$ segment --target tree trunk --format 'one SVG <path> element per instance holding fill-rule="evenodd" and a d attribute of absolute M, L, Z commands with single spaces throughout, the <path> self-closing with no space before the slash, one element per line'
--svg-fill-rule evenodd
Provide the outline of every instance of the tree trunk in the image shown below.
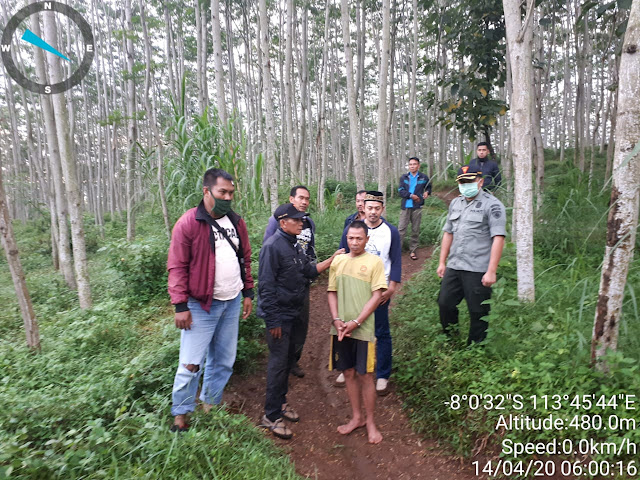
<path fill-rule="evenodd" d="M 53 108 L 55 116 L 57 137 L 66 189 L 71 223 L 71 227 L 75 273 L 77 282 L 80 307 L 84 309 L 90 308 L 92 301 L 87 266 L 83 215 L 82 217 L 83 205 L 77 181 L 76 168 L 76 162 L 72 145 L 72 140 L 69 134 L 69 118 L 66 100 L 64 93 L 52 94 Z M 54 46 L 57 42 L 57 28 L 54 14 L 45 12 L 44 16 L 45 41 Z M 49 57 L 51 61 L 49 64 L 50 80 L 53 85 L 63 79 L 59 61 Z"/>
<path fill-rule="evenodd" d="M 39 328 L 27 287 L 24 272 L 20 260 L 18 248 L 15 239 L 12 227 L 10 214 L 4 189 L 2 175 L 2 170 L 0 167 L 0 239 L 7 259 L 23 321 L 26 337 L 28 347 L 35 350 L 40 350 L 40 345 Z"/>
<path fill-rule="evenodd" d="M 134 71 L 133 30 L 131 4 L 131 0 L 126 0 L 125 7 L 126 41 L 125 40 L 127 63 L 127 96 L 128 136 L 128 146 L 126 170 L 126 199 L 127 221 L 127 240 L 132 242 L 135 238 L 135 188 L 134 184 L 136 168 L 135 162 L 137 137 L 136 87 L 134 79 Z"/>
<path fill-rule="evenodd" d="M 212 27 L 212 32 L 215 74 L 216 82 L 216 97 L 218 113 L 221 123 L 226 126 L 228 115 L 227 116 L 224 82 L 224 77 L 222 55 L 222 43 L 220 17 L 220 4 L 219 0 L 211 0 Z"/>
<path fill-rule="evenodd" d="M 341 0 L 341 14 L 344 48 L 345 52 L 347 93 L 349 117 L 349 127 L 352 151 L 353 153 L 353 169 L 355 176 L 357 190 L 364 189 L 364 171 L 362 163 L 362 157 L 360 133 L 360 124 L 356 107 L 356 97 L 354 85 L 353 60 L 349 27 L 350 18 L 348 0 Z"/>
<path fill-rule="evenodd" d="M 387 97 L 390 45 L 390 0 L 382 0 L 382 36 L 380 50 L 380 59 L 378 91 L 378 110 L 377 133 L 378 159 L 378 188 L 386 198 L 386 192 L 388 168 L 388 150 L 389 152 L 387 121 Z"/>
<path fill-rule="evenodd" d="M 275 143 L 275 126 L 273 102 L 269 50 L 270 43 L 268 26 L 269 20 L 267 9 L 266 0 L 259 0 L 259 12 L 261 32 L 262 66 L 262 75 L 263 91 L 266 109 L 266 135 L 267 139 L 266 170 L 270 194 L 270 205 L 273 212 L 278 207 L 278 191 L 277 176 L 275 153 L 276 148 Z"/>
<path fill-rule="evenodd" d="M 599 369 L 608 370 L 604 358 L 608 350 L 616 350 L 626 282 L 630 265 L 633 259 L 637 231 L 640 177 L 640 55 L 637 46 L 640 42 L 640 0 L 633 0 L 622 50 L 619 72 L 618 111 L 616 125 L 616 137 L 613 170 L 613 180 L 607 228 L 607 240 L 603 262 L 599 292 L 595 316 L 592 341 L 591 358 Z"/>
<path fill-rule="evenodd" d="M 513 154 L 515 185 L 514 191 L 515 199 L 514 215 L 516 215 L 518 232 L 516 245 L 517 255 L 518 296 L 521 301 L 533 302 L 535 298 L 533 248 L 532 143 L 532 117 L 531 113 L 532 103 L 531 95 L 532 61 L 532 28 L 530 22 L 534 5 L 533 0 L 527 0 L 527 16 L 524 24 L 521 18 L 519 0 L 503 0 L 505 15 L 505 21 L 513 81 L 513 95 L 511 103 L 511 136 L 513 144 Z"/>

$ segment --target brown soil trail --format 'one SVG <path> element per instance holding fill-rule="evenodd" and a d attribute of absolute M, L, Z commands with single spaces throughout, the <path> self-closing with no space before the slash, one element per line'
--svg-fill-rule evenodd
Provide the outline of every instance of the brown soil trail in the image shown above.
<path fill-rule="evenodd" d="M 351 413 L 345 389 L 332 386 L 337 373 L 328 371 L 329 333 L 330 315 L 326 298 L 326 274 L 311 290 L 310 327 L 301 362 L 306 375 L 301 379 L 291 376 L 288 400 L 301 417 L 300 423 L 290 424 L 295 437 L 288 441 L 272 439 L 288 452 L 299 474 L 310 478 L 338 480 L 343 479 L 426 479 L 459 480 L 476 479 L 468 461 L 464 463 L 443 453 L 434 440 L 426 440 L 411 430 L 409 422 L 402 408 L 402 400 L 395 392 L 392 375 L 389 395 L 377 398 L 376 413 L 378 426 L 384 438 L 380 445 L 367 444 L 366 429 L 360 429 L 345 437 L 336 431 L 337 426 L 345 422 Z M 263 414 L 265 388 L 266 358 L 255 374 L 245 377 L 233 376 L 225 394 L 225 402 L 257 422 Z M 412 262 L 407 253 L 403 255 L 403 282 L 420 270 L 431 252 L 432 248 L 422 248 L 417 251 L 419 259 Z M 401 291 L 392 301 L 392 307 L 401 297 Z"/>

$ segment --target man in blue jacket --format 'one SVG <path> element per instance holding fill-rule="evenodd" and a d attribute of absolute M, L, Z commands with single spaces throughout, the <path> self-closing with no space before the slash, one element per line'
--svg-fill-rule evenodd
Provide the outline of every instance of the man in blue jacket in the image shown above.
<path fill-rule="evenodd" d="M 400 219 L 398 228 L 402 245 L 409 223 L 413 226 L 410 243 L 410 259 L 415 260 L 418 258 L 415 252 L 418 247 L 422 214 L 422 208 L 424 201 L 431 193 L 432 186 L 428 176 L 419 171 L 420 161 L 416 156 L 409 159 L 409 172 L 401 176 L 398 191 L 402 199 Z"/>
<path fill-rule="evenodd" d="M 262 419 L 261 426 L 268 429 L 277 437 L 288 439 L 292 437 L 291 430 L 284 424 L 283 419 L 294 422 L 299 421 L 299 415 L 287 404 L 288 382 L 290 371 L 296 361 L 296 347 L 299 343 L 303 328 L 302 316 L 305 297 L 308 293 L 308 280 L 313 279 L 329 267 L 334 257 L 345 251 L 339 250 L 330 258 L 316 265 L 310 261 L 303 251 L 297 238 L 302 230 L 304 213 L 289 203 L 279 206 L 273 215 L 279 223 L 279 228 L 263 245 L 259 255 L 258 316 L 264 319 L 266 326 L 266 335 L 269 352 L 265 409 L 265 414 Z"/>
<path fill-rule="evenodd" d="M 379 256 L 383 261 L 388 288 L 381 296 L 381 302 L 375 311 L 376 357 L 377 361 L 376 374 L 376 391 L 378 395 L 386 395 L 388 391 L 388 380 L 390 376 L 392 367 L 392 343 L 389 325 L 389 302 L 398 289 L 401 281 L 401 245 L 399 233 L 396 227 L 392 225 L 382 218 L 384 211 L 384 198 L 382 192 L 374 191 L 367 191 L 365 198 L 365 223 L 368 228 L 369 239 L 365 247 L 366 252 Z M 346 237 L 348 228 L 344 230 L 340 246 L 348 253 L 349 249 Z M 342 386 L 344 382 L 344 376 L 340 375 L 336 381 L 337 385 Z"/>
<path fill-rule="evenodd" d="M 316 263 L 315 242 L 315 224 L 307 212 L 310 202 L 310 193 L 307 187 L 301 185 L 293 186 L 290 192 L 289 202 L 298 210 L 306 215 L 302 217 L 303 226 L 301 232 L 297 235 L 298 245 L 300 246 L 310 262 Z M 299 342 L 296 346 L 296 362 L 291 370 L 291 374 L 301 378 L 305 375 L 299 363 L 306 338 L 308 330 L 309 316 L 309 291 L 310 281 L 305 280 L 307 288 L 305 298 L 301 319 L 303 323 Z M 272 215 L 269 219 L 263 240 L 263 244 L 278 230 L 279 226 L 278 222 Z"/>
<path fill-rule="evenodd" d="M 497 163 L 489 158 L 489 144 L 486 142 L 481 142 L 477 144 L 477 158 L 472 159 L 469 163 L 469 167 L 478 168 L 482 173 L 484 179 L 483 190 L 493 193 L 501 184 L 501 175 L 499 167 Z"/>

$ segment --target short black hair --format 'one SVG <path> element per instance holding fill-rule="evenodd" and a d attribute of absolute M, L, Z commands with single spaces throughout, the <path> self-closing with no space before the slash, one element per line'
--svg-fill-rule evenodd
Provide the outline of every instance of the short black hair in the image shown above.
<path fill-rule="evenodd" d="M 484 146 L 488 148 L 489 150 L 490 148 L 489 149 L 489 144 L 490 143 L 482 141 L 484 142 L 479 142 L 477 145 L 477 147 Z"/>
<path fill-rule="evenodd" d="M 364 221 L 360 220 L 354 220 L 349 226 L 347 230 L 347 231 L 353 228 L 357 229 L 361 229 L 364 230 L 365 236 L 368 236 L 368 228 Z"/>
<path fill-rule="evenodd" d="M 365 193 L 368 191 L 365 189 L 361 189 L 363 190 L 360 190 L 356 192 L 356 196 L 363 193 Z"/>
<path fill-rule="evenodd" d="M 222 169 L 216 168 L 211 168 L 206 171 L 203 177 L 203 186 L 210 187 L 208 188 L 215 186 L 219 177 L 229 181 L 233 182 L 233 178 L 231 174 Z"/>
<path fill-rule="evenodd" d="M 297 194 L 297 190 L 299 189 L 303 189 L 310 193 L 309 189 L 306 186 L 302 185 L 293 186 L 290 192 L 290 196 L 295 198 Z"/>
<path fill-rule="evenodd" d="M 411 162 L 409 161 L 414 160 L 418 162 L 419 163 L 420 163 L 420 159 L 419 158 L 414 156 L 415 157 L 410 157 L 408 161 Z"/>

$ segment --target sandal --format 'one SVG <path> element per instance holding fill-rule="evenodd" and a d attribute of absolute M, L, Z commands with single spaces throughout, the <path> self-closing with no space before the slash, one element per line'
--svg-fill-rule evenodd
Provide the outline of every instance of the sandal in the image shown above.
<path fill-rule="evenodd" d="M 410 254 L 410 258 L 415 261 L 416 260 L 418 259 L 417 255 L 413 252 Z"/>
<path fill-rule="evenodd" d="M 264 415 L 261 420 L 260 427 L 270 430 L 273 434 L 275 436 L 282 439 L 291 439 L 293 435 L 292 431 L 285 425 L 283 419 L 279 418 L 272 422 Z"/>
<path fill-rule="evenodd" d="M 287 404 L 285 403 L 282 407 L 282 417 L 287 420 L 293 422 L 298 422 L 300 419 L 299 415 Z"/>

